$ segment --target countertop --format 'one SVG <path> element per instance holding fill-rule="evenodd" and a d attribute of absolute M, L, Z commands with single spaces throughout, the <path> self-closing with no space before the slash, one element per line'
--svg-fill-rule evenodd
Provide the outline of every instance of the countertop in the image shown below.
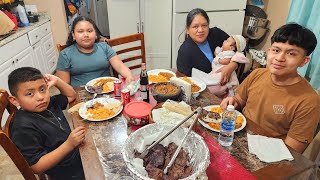
<path fill-rule="evenodd" d="M 39 13 L 39 21 L 35 23 L 30 23 L 30 26 L 26 27 L 18 27 L 18 29 L 17 31 L 13 31 L 10 36 L 4 36 L 0 37 L 0 47 L 12 41 L 34 29 L 37 27 L 41 26 L 41 25 L 46 23 L 46 22 L 50 21 L 50 15 L 49 17 L 48 13 L 42 12 L 43 13 Z"/>

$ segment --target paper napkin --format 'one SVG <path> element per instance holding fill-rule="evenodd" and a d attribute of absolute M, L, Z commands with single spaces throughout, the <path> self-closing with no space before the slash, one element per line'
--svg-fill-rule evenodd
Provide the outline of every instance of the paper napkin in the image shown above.
<path fill-rule="evenodd" d="M 255 154 L 260 160 L 268 163 L 273 162 L 275 162 L 283 160 L 288 160 L 290 161 L 294 159 L 290 152 L 284 143 L 282 139 L 273 138 L 257 135 L 253 135 L 247 134 L 249 151 L 251 154 Z"/>

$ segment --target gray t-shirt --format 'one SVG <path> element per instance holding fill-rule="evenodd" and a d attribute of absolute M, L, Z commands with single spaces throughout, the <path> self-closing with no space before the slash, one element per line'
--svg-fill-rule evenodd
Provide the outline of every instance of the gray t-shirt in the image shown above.
<path fill-rule="evenodd" d="M 85 85 L 89 81 L 96 78 L 106 76 L 110 76 L 110 67 L 109 69 L 110 64 L 109 60 L 116 55 L 115 51 L 108 45 L 104 42 L 99 42 L 94 44 L 94 52 L 86 54 L 82 52 L 77 48 L 76 43 L 66 48 L 60 53 L 57 65 L 57 70 L 66 71 L 70 72 L 70 83 L 73 87 L 77 87 L 81 85 Z"/>

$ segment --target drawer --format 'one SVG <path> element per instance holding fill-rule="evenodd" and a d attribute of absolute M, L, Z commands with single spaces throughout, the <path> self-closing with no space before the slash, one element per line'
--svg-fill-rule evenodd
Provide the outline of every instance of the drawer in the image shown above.
<path fill-rule="evenodd" d="M 40 26 L 42 33 L 43 37 L 44 36 L 48 34 L 51 33 L 51 28 L 50 21 L 46 23 L 41 26 Z"/>
<path fill-rule="evenodd" d="M 44 53 L 47 55 L 50 55 L 52 51 L 54 51 L 55 48 L 53 39 L 52 34 L 53 33 L 51 33 L 47 34 L 44 38 L 43 37 L 41 41 L 42 41 Z"/>
<path fill-rule="evenodd" d="M 49 72 L 47 73 L 53 73 L 55 71 L 57 63 L 58 58 L 57 57 L 56 53 L 54 52 L 52 52 L 48 57 L 48 66 Z"/>
<path fill-rule="evenodd" d="M 43 34 L 41 30 L 41 27 L 38 27 L 33 30 L 29 32 L 28 33 L 30 44 L 33 45 L 37 42 L 40 41 L 40 40 L 43 36 Z"/>
<path fill-rule="evenodd" d="M 29 41 L 27 34 L 24 35 L 8 43 L 1 47 L 0 48 L 0 64 L 4 63 L 7 59 L 11 58 L 19 53 L 25 49 L 30 46 Z"/>

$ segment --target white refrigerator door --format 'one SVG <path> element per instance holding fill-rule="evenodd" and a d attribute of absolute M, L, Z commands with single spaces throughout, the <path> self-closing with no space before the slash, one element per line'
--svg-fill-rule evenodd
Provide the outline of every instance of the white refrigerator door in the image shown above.
<path fill-rule="evenodd" d="M 217 27 L 223 30 L 230 35 L 236 34 L 240 34 L 241 36 L 242 32 L 243 24 L 245 11 L 241 10 L 243 11 L 229 11 L 213 12 L 209 12 L 207 13 L 209 17 L 210 21 L 210 26 L 208 27 Z M 176 62 L 177 58 L 178 50 L 180 46 L 184 40 L 185 34 L 185 25 L 186 21 L 187 13 L 174 13 L 173 21 L 172 40 L 172 68 L 176 68 Z"/>
<path fill-rule="evenodd" d="M 110 38 L 112 38 L 124 36 L 131 34 L 138 33 L 140 30 L 140 23 L 139 0 L 107 0 L 108 14 L 109 24 Z"/>
<path fill-rule="evenodd" d="M 245 9 L 247 0 L 174 0 L 173 7 L 174 5 L 174 12 L 186 12 L 186 13 L 195 8 L 201 8 L 208 12 L 212 11 L 216 11 L 235 10 L 241 10 Z"/>

